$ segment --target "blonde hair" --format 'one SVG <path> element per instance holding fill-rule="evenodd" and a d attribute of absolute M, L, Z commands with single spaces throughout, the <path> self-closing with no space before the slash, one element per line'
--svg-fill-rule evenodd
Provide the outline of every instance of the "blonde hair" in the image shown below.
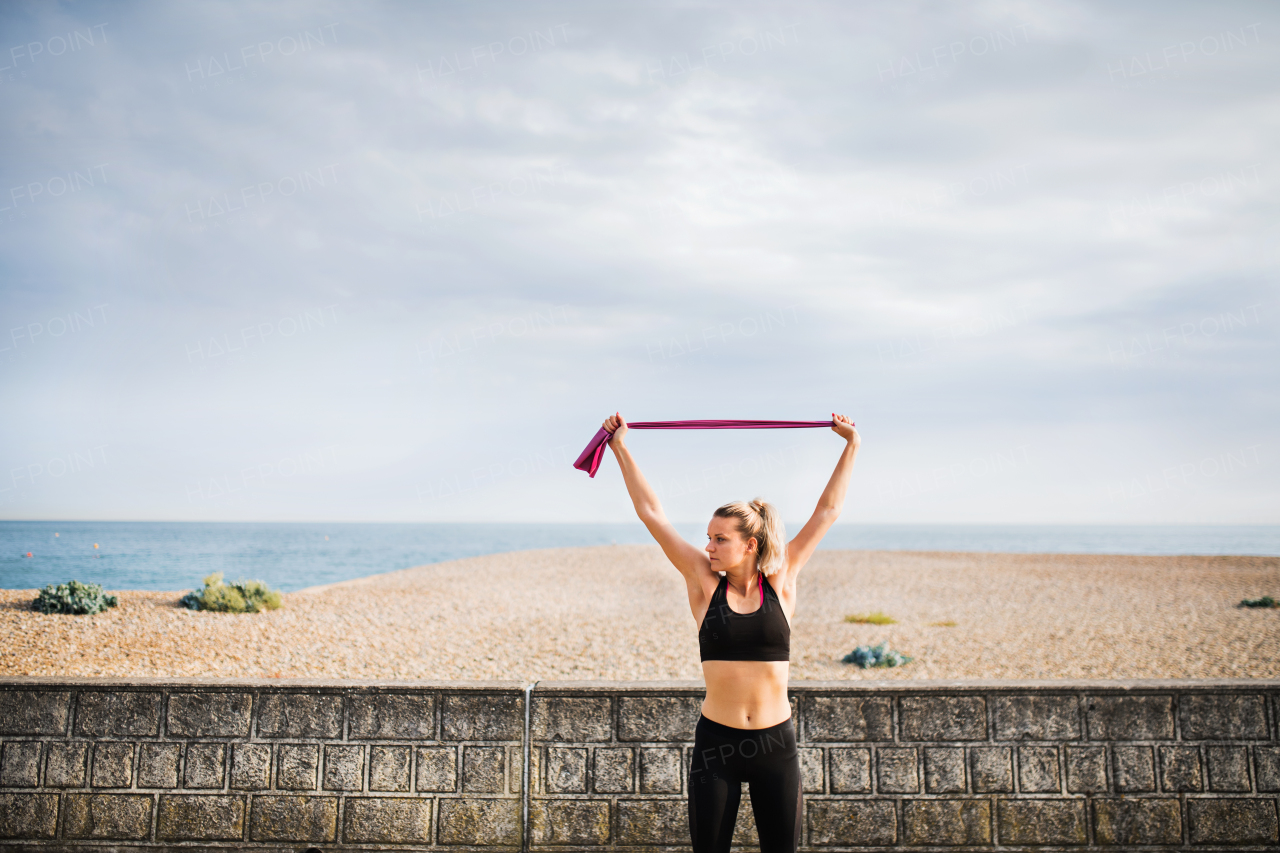
<path fill-rule="evenodd" d="M 785 529 L 775 507 L 761 499 L 757 498 L 748 502 L 738 501 L 723 505 L 713 513 L 714 517 L 737 520 L 737 527 L 744 539 L 755 538 L 757 542 L 757 566 L 760 572 L 767 576 L 772 575 L 785 564 L 786 550 Z"/>

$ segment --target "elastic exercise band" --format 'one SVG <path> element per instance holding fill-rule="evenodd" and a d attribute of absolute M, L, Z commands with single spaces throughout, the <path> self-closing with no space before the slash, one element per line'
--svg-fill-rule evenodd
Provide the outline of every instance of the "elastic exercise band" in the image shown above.
<path fill-rule="evenodd" d="M 759 429 L 832 427 L 835 421 L 713 420 L 687 420 L 681 421 L 636 422 L 627 424 L 630 429 Z M 593 479 L 598 469 L 606 446 L 612 434 L 602 427 L 575 462 L 574 467 L 579 470 L 586 471 Z"/>

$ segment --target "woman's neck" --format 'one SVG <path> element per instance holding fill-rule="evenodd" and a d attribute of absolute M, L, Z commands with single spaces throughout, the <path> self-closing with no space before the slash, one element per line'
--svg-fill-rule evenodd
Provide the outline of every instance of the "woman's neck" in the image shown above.
<path fill-rule="evenodd" d="M 745 596 L 749 594 L 759 582 L 760 575 L 754 561 L 738 565 L 726 570 L 727 583 L 733 587 L 740 595 Z"/>

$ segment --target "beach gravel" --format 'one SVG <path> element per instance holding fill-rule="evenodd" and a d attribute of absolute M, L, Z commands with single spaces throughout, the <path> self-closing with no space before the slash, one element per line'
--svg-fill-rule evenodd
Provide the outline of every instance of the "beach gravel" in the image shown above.
<path fill-rule="evenodd" d="M 177 606 L 182 592 L 119 591 L 119 607 L 94 616 L 44 615 L 29 609 L 36 590 L 0 590 L 0 674 L 53 676 L 270 677 L 349 679 L 482 680 L 604 679 L 625 681 L 700 678 L 697 638 L 682 579 L 655 546 L 606 546 L 507 553 L 419 567 L 288 593 L 280 610 L 244 615 L 190 612 Z M 1240 599 L 1280 594 L 1280 558 L 1235 556 L 1142 556 L 819 551 L 800 576 L 799 605 L 792 624 L 792 679 L 1068 679 L 1280 677 L 1280 611 L 1239 608 Z M 915 659 L 901 668 L 864 670 L 839 660 L 856 646 L 883 642 Z M 882 626 L 844 622 L 845 615 L 880 610 L 898 622 Z"/>

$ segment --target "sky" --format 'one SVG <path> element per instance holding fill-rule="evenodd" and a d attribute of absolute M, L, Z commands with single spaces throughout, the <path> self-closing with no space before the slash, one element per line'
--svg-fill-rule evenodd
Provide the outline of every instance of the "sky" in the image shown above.
<path fill-rule="evenodd" d="M 0 21 L 0 519 L 620 522 L 632 511 L 612 458 L 593 481 L 570 465 L 605 418 L 854 419 L 862 437 L 844 523 L 1280 523 L 1276 153 L 1280 148 L 1280 6 L 1260 2 L 410 3 L 412 2 L 3 3 Z M 763 495 L 794 523 L 807 517 L 842 449 L 826 430 L 632 433 L 628 443 L 674 521 L 699 521 L 725 501 Z"/>

